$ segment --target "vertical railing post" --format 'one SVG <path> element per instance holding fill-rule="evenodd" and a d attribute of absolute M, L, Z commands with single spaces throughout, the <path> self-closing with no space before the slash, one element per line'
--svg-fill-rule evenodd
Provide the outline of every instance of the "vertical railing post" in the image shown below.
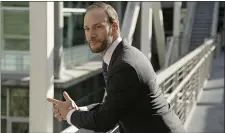
<path fill-rule="evenodd" d="M 161 82 L 161 89 L 163 94 L 165 94 L 165 80 L 162 84 Z"/>
<path fill-rule="evenodd" d="M 209 74 L 208 75 L 210 76 L 210 73 L 212 69 L 212 65 L 214 56 L 215 51 L 216 53 L 215 49 L 212 51 L 211 51 L 209 59 L 209 68 L 208 72 Z M 216 46 L 214 44 L 211 46 Z M 213 41 L 213 43 L 214 43 L 214 42 Z"/>
<path fill-rule="evenodd" d="M 194 105 L 196 100 L 195 97 L 198 86 L 198 69 L 197 69 L 195 74 L 194 75 L 193 81 L 194 83 L 192 84 L 196 85 L 192 88 L 190 94 L 191 92 L 191 105 L 193 108 L 193 104 Z"/>
<path fill-rule="evenodd" d="M 198 78 L 197 76 L 198 80 L 197 85 L 195 99 L 195 103 L 197 101 L 199 93 L 201 88 L 202 80 L 201 76 L 202 74 L 202 64 L 198 69 Z"/>
<path fill-rule="evenodd" d="M 179 83 L 178 78 L 179 74 L 177 70 L 175 74 L 174 73 L 175 76 L 173 82 L 174 82 L 173 91 L 176 89 Z M 179 91 L 178 93 L 175 97 L 175 112 L 178 113 L 178 106 L 179 102 L 178 104 L 179 100 L 178 102 L 179 98 L 178 97 Z"/>
<path fill-rule="evenodd" d="M 210 49 L 207 50 L 206 59 L 206 74 L 205 72 L 206 76 L 205 74 L 205 80 L 207 80 L 208 79 L 210 74 L 209 73 L 209 67 L 210 63 L 209 65 L 210 61 L 209 63 L 210 55 L 210 50 L 209 52 Z"/>
<path fill-rule="evenodd" d="M 206 72 L 207 68 L 206 63 L 207 65 L 206 61 L 207 62 L 205 57 L 206 57 L 207 50 L 207 46 L 206 43 L 203 49 L 204 53 L 203 51 L 204 55 L 203 54 L 202 58 L 205 58 L 203 65 L 203 71 L 202 78 L 204 84 Z M 207 40 L 205 38 L 205 44 Z M 201 89 L 202 89 L 202 88 L 201 87 Z"/>
<path fill-rule="evenodd" d="M 187 112 L 188 108 L 187 93 L 187 88 L 185 88 L 184 98 L 185 100 L 185 109 L 184 110 L 185 114 L 184 118 L 185 116 L 184 120 L 186 121 L 188 116 Z"/>
<path fill-rule="evenodd" d="M 174 110 L 177 115 L 178 113 L 178 109 L 179 99 L 177 94 L 174 99 Z"/>

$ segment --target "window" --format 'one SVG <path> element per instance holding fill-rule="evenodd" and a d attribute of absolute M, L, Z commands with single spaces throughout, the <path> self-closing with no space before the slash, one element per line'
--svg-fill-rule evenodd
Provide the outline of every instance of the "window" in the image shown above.
<path fill-rule="evenodd" d="M 1 96 L 2 101 L 1 108 L 2 112 L 1 117 L 1 132 L 4 133 L 28 133 L 29 125 L 29 117 L 28 119 L 29 113 L 29 96 L 28 92 L 29 92 L 27 88 L 7 88 L 3 87 L 2 89 Z M 10 104 L 7 106 L 5 105 Z M 8 110 L 7 108 L 8 106 Z"/>
<path fill-rule="evenodd" d="M 20 1 L 16 2 L 18 1 L 15 1 L 11 2 L 1 2 L 2 6 L 6 6 L 19 7 L 28 7 L 29 6 L 29 2 L 22 2 Z"/>
<path fill-rule="evenodd" d="M 15 10 L 11 9 L 13 10 L 7 10 L 3 11 L 3 33 L 4 45 L 4 49 L 9 50 L 29 50 L 29 11 L 23 10 L 21 11 Z"/>
<path fill-rule="evenodd" d="M 5 44 L 6 44 L 4 48 L 6 50 L 13 50 L 28 51 L 29 49 L 29 39 L 5 39 Z"/>
<path fill-rule="evenodd" d="M 29 124 L 27 123 L 16 122 L 12 122 L 12 133 L 28 133 L 29 129 Z"/>
<path fill-rule="evenodd" d="M 79 5 L 79 8 L 86 8 L 91 4 L 95 2 L 87 1 L 65 1 L 64 3 L 63 1 L 64 7 L 65 8 L 78 8 Z"/>
<path fill-rule="evenodd" d="M 27 8 L 28 6 L 29 8 L 29 2 L 2 2 L 2 7 L 9 7 L 10 9 L 2 11 L 2 26 L 1 24 L 3 30 L 2 33 L 3 33 L 3 37 L 4 49 L 9 50 L 29 50 L 29 12 Z M 20 10 L 16 10 L 19 8 L 20 8 Z"/>
<path fill-rule="evenodd" d="M 1 119 L 1 133 L 6 133 L 6 131 L 7 125 L 6 127 L 7 122 L 6 119 Z"/>
<path fill-rule="evenodd" d="M 83 26 L 84 13 L 80 14 L 69 14 L 68 16 L 64 16 L 64 26 L 63 30 L 64 46 L 65 48 L 85 44 L 85 35 L 84 31 Z M 71 36 L 72 38 L 72 40 L 69 40 L 68 37 Z"/>
<path fill-rule="evenodd" d="M 28 89 L 24 89 L 16 88 L 15 89 L 11 89 L 10 92 L 10 105 L 9 110 L 10 116 L 29 116 L 29 93 Z"/>
<path fill-rule="evenodd" d="M 63 31 L 64 45 L 65 48 L 79 45 L 86 44 L 85 33 L 83 27 L 85 12 L 83 13 L 64 13 L 64 27 Z M 84 8 L 86 9 L 89 5 L 93 3 L 94 2 L 84 2 L 80 1 L 76 2 L 68 1 L 69 2 L 64 2 L 64 8 Z M 71 36 L 72 40 L 68 39 L 68 36 Z"/>
<path fill-rule="evenodd" d="M 1 90 L 1 116 L 6 116 L 6 107 L 7 109 L 6 102 L 6 97 L 7 93 L 6 95 L 6 90 L 7 89 L 3 88 Z"/>
<path fill-rule="evenodd" d="M 4 10 L 3 13 L 4 32 L 5 37 L 6 35 L 17 36 L 26 36 L 26 38 L 29 38 L 29 11 L 27 10 L 15 10 L 11 9 L 13 10 Z M 18 38 L 20 37 L 16 37 Z"/>

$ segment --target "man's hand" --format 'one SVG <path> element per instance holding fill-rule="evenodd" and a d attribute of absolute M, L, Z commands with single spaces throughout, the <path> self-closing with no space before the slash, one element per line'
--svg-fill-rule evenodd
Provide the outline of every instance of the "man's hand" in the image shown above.
<path fill-rule="evenodd" d="M 68 119 L 66 117 L 69 111 L 73 109 L 79 110 L 79 108 L 75 103 L 66 92 L 63 92 L 63 95 L 66 101 L 62 101 L 51 98 L 47 98 L 48 101 L 53 103 L 54 104 L 53 107 L 53 111 L 55 114 L 54 116 L 59 120 L 64 120 Z"/>

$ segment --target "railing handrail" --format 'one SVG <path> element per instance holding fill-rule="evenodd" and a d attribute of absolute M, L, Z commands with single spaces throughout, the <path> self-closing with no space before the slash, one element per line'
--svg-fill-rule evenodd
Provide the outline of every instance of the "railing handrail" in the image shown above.
<path fill-rule="evenodd" d="M 193 75 L 202 64 L 204 62 L 206 54 L 205 56 L 204 54 L 204 57 L 200 59 L 200 60 L 194 67 L 190 72 L 180 83 L 176 88 L 167 98 L 167 100 L 169 103 L 174 99 L 175 95 L 177 95 L 184 86 L 191 78 Z M 213 51 L 215 48 L 215 46 L 212 46 L 210 50 L 207 54 L 209 54 L 209 52 Z"/>
<path fill-rule="evenodd" d="M 205 43 L 194 50 L 187 55 L 185 56 L 175 63 L 171 65 L 171 66 L 164 70 L 159 72 L 158 74 L 157 72 L 157 83 L 160 84 L 168 78 L 177 71 L 185 64 L 192 59 L 202 51 L 205 47 L 213 42 L 213 41 L 211 38 L 209 41 L 208 39 Z"/>

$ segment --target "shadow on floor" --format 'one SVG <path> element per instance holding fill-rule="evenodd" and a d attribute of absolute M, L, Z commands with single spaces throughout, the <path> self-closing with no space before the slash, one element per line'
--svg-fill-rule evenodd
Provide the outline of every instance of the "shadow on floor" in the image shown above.
<path fill-rule="evenodd" d="M 220 53 L 220 55 L 215 58 L 212 64 L 211 74 L 206 86 L 205 87 L 194 111 L 188 126 L 187 127 L 187 133 L 191 132 L 206 133 L 206 132 L 211 133 L 224 133 L 224 51 Z"/>
<path fill-rule="evenodd" d="M 222 87 L 219 88 L 204 90 L 199 101 L 198 102 L 191 119 L 189 124 L 187 128 L 187 132 L 194 132 L 203 133 L 207 132 L 214 133 L 223 133 L 224 131 L 224 88 L 220 88 Z"/>
<path fill-rule="evenodd" d="M 221 98 L 217 97 L 212 101 L 211 99 L 210 102 L 200 102 L 196 105 L 200 108 L 205 108 L 206 110 L 206 114 L 204 126 L 203 131 L 205 132 L 224 133 L 224 88 L 220 88 L 220 91 L 219 89 L 213 90 L 211 90 L 212 92 L 211 93 L 217 93 L 215 92 L 212 91 L 219 91 L 223 93 L 221 93 Z M 208 92 L 210 93 L 210 91 Z"/>
<path fill-rule="evenodd" d="M 198 102 L 197 106 L 199 106 L 201 108 L 207 108 L 206 111 L 205 122 L 203 130 L 205 132 L 211 132 L 224 133 L 224 52 L 225 51 L 221 52 L 219 56 L 213 61 L 213 65 L 210 79 L 208 83 L 208 84 L 203 91 L 204 94 L 202 96 L 201 101 Z"/>

